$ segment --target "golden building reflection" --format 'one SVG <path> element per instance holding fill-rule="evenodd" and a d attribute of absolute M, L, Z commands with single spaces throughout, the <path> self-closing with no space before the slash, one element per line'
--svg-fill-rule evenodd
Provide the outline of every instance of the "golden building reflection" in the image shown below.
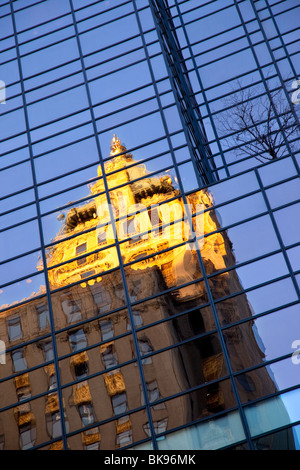
<path fill-rule="evenodd" d="M 175 180 L 167 173 L 159 176 L 149 174 L 145 165 L 137 163 L 115 135 L 112 141 L 110 159 L 104 164 L 106 181 L 99 166 L 97 182 L 90 186 L 91 198 L 88 202 L 71 208 L 62 220 L 62 227 L 47 252 L 47 263 L 55 332 L 55 348 L 60 359 L 59 368 L 64 416 L 60 412 L 50 318 L 46 296 L 42 295 L 21 305 L 4 310 L 1 314 L 0 334 L 7 347 L 6 362 L 1 365 L 1 390 L 0 445 L 5 449 L 26 449 L 45 444 L 43 448 L 62 449 L 62 423 L 67 432 L 74 433 L 67 442 L 70 449 L 115 449 L 141 441 L 151 436 L 136 351 L 138 345 L 155 433 L 161 433 L 236 406 L 227 366 L 198 258 L 196 240 L 200 247 L 206 275 L 221 271 L 219 276 L 208 278 L 209 287 L 214 296 L 223 297 L 242 288 L 234 270 L 226 271 L 227 267 L 235 264 L 231 243 L 226 234 L 219 232 L 220 224 L 214 209 L 212 196 L 204 189 L 187 196 L 188 209 L 194 217 L 192 231 L 186 205 Z M 226 339 L 239 365 L 262 363 L 263 355 L 252 329 L 252 323 L 248 322 L 244 336 L 232 335 Z M 245 295 L 232 298 L 222 314 L 230 323 L 251 317 L 251 310 Z M 276 385 L 263 369 L 246 391 L 250 400 L 276 391 Z M 115 243 L 115 231 L 119 240 L 119 254 Z M 119 255 L 124 266 L 123 276 L 120 268 Z M 132 321 L 137 331 L 134 338 Z M 126 282 L 127 296 L 122 282 Z M 132 305 L 128 311 L 128 299 Z"/>

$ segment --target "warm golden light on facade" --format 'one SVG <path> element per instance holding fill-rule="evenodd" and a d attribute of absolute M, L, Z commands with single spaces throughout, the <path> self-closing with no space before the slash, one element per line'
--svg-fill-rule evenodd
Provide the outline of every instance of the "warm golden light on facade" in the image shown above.
<path fill-rule="evenodd" d="M 217 233 L 205 238 L 205 234 L 218 230 L 217 219 L 207 209 L 212 206 L 212 199 L 207 190 L 201 190 L 187 198 L 189 207 L 186 208 L 179 191 L 169 175 L 158 176 L 149 174 L 144 164 L 138 164 L 120 141 L 115 134 L 111 142 L 110 158 L 105 164 L 107 183 L 111 189 L 110 194 L 111 204 L 110 208 L 104 191 L 105 187 L 100 166 L 98 172 L 99 180 L 90 187 L 92 202 L 71 209 L 65 218 L 63 231 L 53 240 L 57 243 L 48 255 L 49 281 L 53 290 L 81 280 L 81 286 L 92 285 L 96 282 L 101 282 L 101 274 L 118 267 L 119 263 L 115 242 L 115 231 L 120 243 L 123 264 L 132 263 L 133 270 L 142 270 L 156 266 L 160 268 L 167 263 L 172 263 L 175 276 L 178 280 L 187 274 L 184 259 L 194 259 L 196 267 L 195 244 L 186 242 L 193 239 L 188 219 L 187 210 L 195 211 L 197 215 L 193 216 L 193 230 L 202 249 L 204 259 L 210 259 L 217 269 L 225 269 L 224 257 L 226 253 L 225 243 L 221 234 Z M 191 277 L 193 273 L 193 265 L 189 261 L 188 268 Z M 111 214 L 115 215 L 115 220 L 111 220 Z M 135 262 L 140 258 L 146 258 L 139 262 Z M 94 277 L 85 282 L 86 277 Z"/>
<path fill-rule="evenodd" d="M 104 164 L 106 183 L 109 188 L 109 201 L 106 194 L 101 164 L 98 168 L 98 180 L 89 186 L 90 194 L 85 202 L 72 206 L 59 220 L 62 225 L 47 253 L 47 265 L 55 327 L 60 332 L 56 337 L 62 383 L 71 385 L 64 387 L 62 400 L 66 416 L 66 430 L 72 431 L 97 421 L 96 416 L 105 421 L 112 414 L 117 418 L 103 427 L 110 432 L 100 431 L 99 424 L 74 436 L 75 448 L 94 446 L 106 449 L 118 448 L 132 441 L 133 432 L 140 428 L 139 440 L 149 435 L 148 418 L 145 409 L 130 417 L 123 414 L 131 407 L 137 407 L 144 403 L 137 363 L 119 367 L 137 358 L 132 336 L 133 325 L 137 329 L 147 323 L 161 322 L 158 329 L 152 328 L 137 330 L 137 342 L 150 402 L 164 396 L 201 384 L 208 384 L 207 388 L 197 391 L 197 400 L 186 393 L 174 400 L 153 406 L 153 418 L 156 426 L 163 431 L 188 418 L 193 420 L 222 410 L 231 405 L 232 395 L 228 380 L 213 383 L 228 373 L 221 346 L 213 337 L 189 343 L 187 351 L 168 350 L 164 352 L 164 361 L 154 354 L 157 344 L 171 345 L 174 337 L 178 342 L 215 329 L 202 272 L 220 274 L 208 281 L 218 297 L 226 296 L 231 286 L 239 287 L 239 280 L 234 270 L 227 269 L 235 264 L 232 245 L 226 233 L 221 228 L 209 191 L 205 189 L 186 195 L 186 202 L 177 186 L 176 180 L 167 173 L 158 175 L 149 172 L 145 164 L 137 162 L 115 134 L 112 139 L 110 157 Z M 27 346 L 27 356 L 31 366 L 43 362 L 42 355 L 51 361 L 35 375 L 26 373 L 16 376 L 14 383 L 8 382 L 6 395 L 29 396 L 43 383 L 48 383 L 48 392 L 40 408 L 30 401 L 13 409 L 14 417 L 20 434 L 26 429 L 35 441 L 41 411 L 46 420 L 43 432 L 44 440 L 61 436 L 56 429 L 61 420 L 58 394 L 56 390 L 56 371 L 52 359 L 50 341 L 39 341 Z M 9 308 L 1 315 L 14 324 L 15 318 L 22 316 L 23 325 L 30 325 L 31 333 L 40 334 L 37 324 L 37 312 L 42 322 L 42 331 L 49 331 L 49 314 L 44 299 L 36 298 L 18 307 Z M 251 311 L 246 297 L 241 297 L 236 301 L 232 300 L 229 310 L 224 307 L 224 315 L 251 317 Z M 244 341 L 243 356 L 247 359 L 262 356 L 251 329 Z M 10 358 L 5 366 L 9 370 L 26 360 L 20 349 L 18 358 Z M 269 377 L 257 380 L 256 387 L 272 391 L 273 385 Z M 121 260 L 131 304 L 131 320 L 120 270 Z M 193 322 L 187 318 L 170 321 L 172 317 L 189 309 L 193 311 Z M 48 448 L 59 449 L 63 445 L 59 439 Z M 233 342 L 238 350 L 243 343 L 236 343 L 233 336 Z M 101 371 L 90 380 L 88 375 L 97 372 Z M 190 360 L 194 353 L 198 361 Z M 199 261 L 200 248 L 203 267 Z M 82 320 L 87 321 L 87 326 L 82 326 Z M 154 296 L 165 291 L 165 295 Z"/>

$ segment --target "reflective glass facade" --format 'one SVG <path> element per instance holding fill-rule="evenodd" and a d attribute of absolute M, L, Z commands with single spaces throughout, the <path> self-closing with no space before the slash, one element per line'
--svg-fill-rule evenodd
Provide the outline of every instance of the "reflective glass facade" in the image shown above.
<path fill-rule="evenodd" d="M 299 2 L 295 0 L 129 0 L 30 0 L 0 1 L 1 58 L 0 83 L 1 174 L 0 208 L 0 449 L 31 449 L 110 450 L 121 449 L 195 450 L 222 449 L 300 449 L 300 357 L 300 305 L 300 204 L 298 127 L 300 103 Z M 238 131 L 234 127 L 239 103 L 251 105 L 253 123 Z"/>

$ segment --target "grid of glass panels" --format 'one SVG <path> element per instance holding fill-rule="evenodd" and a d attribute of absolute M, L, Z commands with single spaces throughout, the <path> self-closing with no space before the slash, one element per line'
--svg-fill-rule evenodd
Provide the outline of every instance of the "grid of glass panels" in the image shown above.
<path fill-rule="evenodd" d="M 223 126 L 224 121 L 230 119 L 230 112 L 236 103 L 246 98 L 256 106 L 260 106 L 261 101 L 260 96 L 268 95 L 277 99 L 273 100 L 274 107 L 271 120 L 282 122 L 283 116 L 283 109 L 289 109 L 296 114 L 295 119 L 299 123 L 299 111 L 294 109 L 290 99 L 293 89 L 293 81 L 299 76 L 299 33 L 295 18 L 299 12 L 299 5 L 292 0 L 287 2 L 279 1 L 227 1 L 218 6 L 215 2 L 194 2 L 177 0 L 169 3 L 177 34 L 182 45 L 182 51 L 187 65 L 189 77 L 193 85 L 213 154 L 219 177 L 233 175 L 258 164 L 257 156 L 247 154 L 242 141 L 238 142 L 233 138 L 234 126 Z M 287 155 L 300 149 L 295 144 L 298 139 L 297 133 L 290 134 L 287 130 L 284 140 L 283 154 Z M 263 123 L 266 118 L 265 112 L 254 116 Z M 284 108 L 279 107 L 281 99 L 285 104 Z"/>
<path fill-rule="evenodd" d="M 155 259 L 155 253 L 124 262 L 128 241 L 104 239 L 102 229 L 89 224 L 82 232 L 61 231 L 72 210 L 85 209 L 98 197 L 108 202 L 130 185 L 121 182 L 124 170 L 115 170 L 111 177 L 97 171 L 110 162 L 110 145 L 114 133 L 126 144 L 127 150 L 137 161 L 130 167 L 137 183 L 146 179 L 133 171 L 144 163 L 152 178 L 169 175 L 175 191 L 167 193 L 163 203 L 191 201 L 202 192 L 202 188 L 161 41 L 159 23 L 153 12 L 164 3 L 145 0 L 109 2 L 70 0 L 16 1 L 0 3 L 2 46 L 1 80 L 5 83 L 5 103 L 1 103 L 1 303 L 0 339 L 5 339 L 5 360 L 2 352 L 0 368 L 2 389 L 0 445 L 5 449 L 17 441 L 20 448 L 110 449 L 121 448 L 190 449 L 226 448 L 274 448 L 285 439 L 298 448 L 299 422 L 296 346 L 299 311 L 299 156 L 294 135 L 286 136 L 282 159 L 264 164 L 234 147 L 230 138 L 219 130 L 225 100 L 236 93 L 236 79 L 242 79 L 244 89 L 259 87 L 262 94 L 279 89 L 291 91 L 290 84 L 296 78 L 299 38 L 295 21 L 299 7 L 293 0 L 272 2 L 233 1 L 219 2 L 169 1 L 169 10 L 199 107 L 209 144 L 216 183 L 207 187 L 212 200 L 204 214 L 219 223 L 205 233 L 205 244 L 200 236 L 157 251 L 173 260 L 182 247 L 195 246 L 193 263 L 167 286 L 158 282 L 153 269 L 141 283 L 137 274 L 140 261 Z M 72 265 L 83 266 L 92 255 L 100 259 L 113 250 L 115 263 L 101 273 L 101 283 L 95 283 L 95 272 L 86 271 L 83 278 L 60 285 L 53 280 L 58 269 L 61 274 Z M 212 244 L 218 252 L 217 239 L 225 243 L 224 263 L 219 265 L 206 258 L 206 246 Z M 68 243 L 77 247 L 71 257 L 51 261 L 51 253 L 60 253 Z M 189 379 L 175 381 L 162 364 L 177 364 L 172 374 L 185 372 Z M 193 291 L 194 301 L 169 307 L 170 299 L 186 298 Z M 97 234 L 99 245 L 87 248 L 83 239 Z M 191 229 L 198 215 L 192 206 L 186 208 Z M 2 423 L 13 422 L 8 436 Z M 108 226 L 116 224 L 111 216 Z"/>

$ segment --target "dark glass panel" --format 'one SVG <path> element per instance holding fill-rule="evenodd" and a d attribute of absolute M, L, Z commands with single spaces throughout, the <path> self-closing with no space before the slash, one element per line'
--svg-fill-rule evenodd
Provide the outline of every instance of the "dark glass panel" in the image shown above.
<path fill-rule="evenodd" d="M 160 349 L 178 342 L 193 338 L 193 337 L 213 330 L 216 328 L 213 316 L 210 307 L 206 307 L 202 308 L 195 308 L 182 315 L 177 315 L 173 319 L 171 314 L 170 319 L 147 329 L 139 330 L 138 337 L 144 334 L 159 339 L 157 344 L 161 344 Z M 143 323 L 142 308 L 140 312 L 137 306 L 133 308 L 134 321 L 136 329 L 143 327 Z M 156 320 L 154 316 L 152 320 Z"/>
<path fill-rule="evenodd" d="M 155 410 L 154 405 L 151 409 L 154 423 L 159 422 L 163 419 L 165 421 L 155 428 L 157 433 L 162 433 L 178 426 L 183 426 L 195 420 L 209 416 L 211 418 L 214 414 L 236 406 L 236 403 L 230 381 L 224 380 L 189 393 L 164 402 L 166 407 L 165 410 Z"/>
<path fill-rule="evenodd" d="M 148 335 L 142 331 L 138 336 L 138 341 L 140 349 L 146 382 L 150 382 L 155 377 L 160 394 L 160 398 L 165 398 L 211 381 L 217 380 L 227 375 L 227 369 L 219 340 L 216 334 L 197 339 L 152 356 L 145 356 L 157 349 L 158 338 Z M 197 406 L 202 406 L 200 402 Z"/>
<path fill-rule="evenodd" d="M 158 296 L 140 303 L 135 304 L 132 308 L 133 314 L 141 316 L 143 325 L 146 325 L 172 316 L 190 309 L 196 309 L 202 317 L 207 331 L 214 327 L 214 323 L 212 319 L 210 308 L 205 307 L 200 310 L 199 307 L 208 302 L 208 298 L 205 287 L 204 282 L 200 281 L 184 287 L 173 290 L 168 293 Z M 151 287 L 153 281 L 150 283 L 152 276 L 146 277 L 144 273 L 143 280 L 147 278 L 146 285 L 150 286 L 149 296 L 153 294 Z M 134 285 L 136 284 L 133 276 L 130 277 Z M 161 285 L 161 290 L 165 289 L 165 285 Z M 140 276 L 135 275 L 136 279 L 140 278 Z M 142 296 L 142 292 L 137 294 L 138 295 Z M 153 287 L 157 287 L 155 283 Z M 135 292 L 133 288 L 131 292 Z M 148 292 L 146 291 L 143 295 L 144 295 Z"/>
<path fill-rule="evenodd" d="M 300 425 L 275 432 L 259 438 L 253 441 L 254 450 L 270 450 L 275 451 L 299 450 L 300 448 L 299 441 Z"/>

